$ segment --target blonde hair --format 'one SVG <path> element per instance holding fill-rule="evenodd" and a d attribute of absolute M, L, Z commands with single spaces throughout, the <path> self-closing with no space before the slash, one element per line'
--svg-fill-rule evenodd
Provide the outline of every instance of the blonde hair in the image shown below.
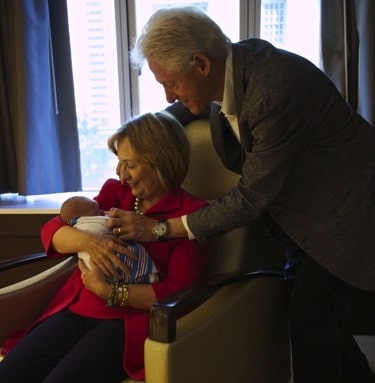
<path fill-rule="evenodd" d="M 147 113 L 140 116 L 136 117 L 122 125 L 119 130 L 108 139 L 108 147 L 113 153 L 117 155 L 118 145 L 125 137 L 127 137 L 138 162 L 149 165 L 155 169 L 164 190 L 168 191 L 180 186 L 185 178 L 189 167 L 189 158 L 190 148 L 189 143 L 182 126 L 173 116 L 166 112 L 159 112 L 157 113 Z"/>
<path fill-rule="evenodd" d="M 211 58 L 225 59 L 227 54 L 228 47 L 231 42 L 218 25 L 202 11 L 196 7 L 173 7 L 158 10 L 153 14 L 144 27 L 131 52 L 131 60 L 134 65 L 141 66 L 145 59 L 151 58 L 159 64 L 163 65 L 168 72 L 173 73 L 184 73 L 193 65 L 193 56 L 197 53 L 202 53 Z"/>

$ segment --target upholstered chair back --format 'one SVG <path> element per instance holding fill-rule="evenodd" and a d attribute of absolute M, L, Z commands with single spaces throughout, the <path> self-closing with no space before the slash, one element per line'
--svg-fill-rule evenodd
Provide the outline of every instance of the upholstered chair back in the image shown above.
<path fill-rule="evenodd" d="M 283 258 L 280 247 L 269 239 L 264 230 L 263 220 L 259 219 L 247 226 L 231 231 L 212 242 L 215 256 L 211 260 L 208 269 L 208 275 L 225 272 L 240 271 L 251 271 L 262 268 L 280 271 L 283 263 Z M 240 176 L 225 168 L 215 150 L 212 142 L 209 121 L 201 119 L 190 123 L 185 128 L 191 146 L 190 165 L 188 174 L 183 184 L 184 189 L 195 195 L 208 201 L 218 199 L 228 192 L 239 180 Z"/>

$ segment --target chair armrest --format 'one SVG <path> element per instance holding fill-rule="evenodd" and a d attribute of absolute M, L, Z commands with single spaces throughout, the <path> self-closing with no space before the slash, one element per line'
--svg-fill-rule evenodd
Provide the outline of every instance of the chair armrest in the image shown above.
<path fill-rule="evenodd" d="M 38 253 L 33 253 L 23 256 L 11 259 L 0 261 L 0 272 L 17 267 L 19 267 L 38 262 L 55 260 L 53 261 L 62 260 L 65 258 L 68 258 L 72 256 L 72 254 L 61 255 L 61 257 L 55 258 L 49 258 L 46 254 L 45 252 L 40 252 Z"/>
<path fill-rule="evenodd" d="M 35 275 L 22 279 L 18 282 L 0 288 L 0 346 L 12 331 L 21 329 L 27 327 L 39 317 L 56 293 L 72 274 L 77 266 L 76 256 L 65 257 L 56 264 Z M 47 260 L 47 257 L 37 257 L 22 257 L 26 263 L 30 260 L 35 263 L 37 259 L 42 260 Z M 5 262 L 7 270 L 13 262 Z M 20 262 L 15 262 L 15 267 L 20 266 Z"/>
<path fill-rule="evenodd" d="M 0 272 L 16 267 L 25 265 L 30 264 L 36 262 L 43 261 L 48 259 L 46 253 L 40 252 L 41 253 L 36 253 L 30 254 L 23 256 L 17 258 L 4 260 L 0 262 Z"/>
<path fill-rule="evenodd" d="M 176 338 L 176 322 L 179 317 L 193 310 L 199 306 L 215 293 L 219 289 L 225 286 L 244 280 L 262 277 L 279 278 L 284 278 L 283 274 L 273 271 L 269 271 L 261 270 L 247 273 L 226 273 L 213 276 L 206 280 L 190 288 L 182 290 L 162 300 L 155 303 L 151 309 L 150 313 L 149 336 L 153 340 L 165 343 L 173 342 Z"/>

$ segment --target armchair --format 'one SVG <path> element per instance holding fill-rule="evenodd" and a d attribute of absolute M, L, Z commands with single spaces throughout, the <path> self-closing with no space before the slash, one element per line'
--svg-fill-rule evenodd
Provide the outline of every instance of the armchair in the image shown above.
<path fill-rule="evenodd" d="M 290 381 L 290 360 L 289 337 L 286 310 L 286 283 L 278 271 L 277 260 L 263 272 L 262 259 L 255 254 L 270 253 L 262 256 L 277 259 L 279 249 L 260 236 L 262 222 L 256 222 L 253 226 L 234 230 L 213 242 L 213 252 L 205 281 L 186 290 L 181 291 L 154 305 L 150 314 L 150 332 L 145 344 L 146 383 L 205 383 L 244 382 L 281 383 Z M 208 121 L 198 120 L 188 125 L 186 129 L 191 145 L 191 156 L 189 173 L 183 186 L 186 190 L 208 200 L 219 198 L 234 185 L 238 177 L 223 167 L 212 146 Z M 18 321 L 26 316 L 25 312 L 17 316 L 18 303 L 12 313 L 13 320 L 6 324 L 2 314 L 0 318 L 0 345 L 10 330 L 20 327 Z M 29 294 L 28 301 L 34 310 L 33 315 L 23 322 L 31 321 L 50 298 L 43 298 L 45 303 L 39 304 L 41 292 L 34 293 L 32 286 L 20 290 Z M 57 265 L 61 284 L 73 268 L 76 260 L 72 256 Z M 0 313 L 8 311 L 11 299 L 16 299 L 16 292 L 0 289 Z M 48 277 L 35 283 L 45 285 L 55 279 L 48 273 Z M 56 281 L 54 287 L 42 287 L 51 294 L 57 290 L 59 285 Z M 135 383 L 132 379 L 127 379 L 122 383 Z M 0 273 L 5 264 L 0 263 Z M 27 256 L 22 262 L 28 262 Z"/>

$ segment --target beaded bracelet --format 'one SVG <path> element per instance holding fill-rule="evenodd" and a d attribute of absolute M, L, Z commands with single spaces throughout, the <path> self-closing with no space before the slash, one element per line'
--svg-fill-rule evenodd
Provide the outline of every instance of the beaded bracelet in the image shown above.
<path fill-rule="evenodd" d="M 119 292 L 121 293 L 121 297 L 119 305 L 121 307 L 125 307 L 127 303 L 129 293 L 128 295 L 128 291 L 127 286 L 126 284 L 122 284 L 119 288 Z"/>
<path fill-rule="evenodd" d="M 117 305 L 118 301 L 118 294 L 119 286 L 118 282 L 112 282 L 111 285 L 111 291 L 106 303 L 107 306 L 110 307 Z"/>
<path fill-rule="evenodd" d="M 112 282 L 111 285 L 111 291 L 106 303 L 107 307 L 112 307 L 118 305 L 121 307 L 125 307 L 127 303 L 128 297 L 128 292 L 127 285 L 125 284 L 121 284 L 121 287 L 118 282 Z"/>

